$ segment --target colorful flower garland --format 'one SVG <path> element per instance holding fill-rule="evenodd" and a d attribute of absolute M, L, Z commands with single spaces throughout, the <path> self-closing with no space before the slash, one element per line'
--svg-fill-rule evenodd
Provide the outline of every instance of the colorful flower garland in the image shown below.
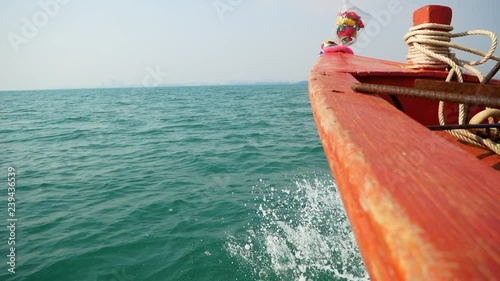
<path fill-rule="evenodd" d="M 336 32 L 338 37 L 341 41 L 343 45 L 351 45 L 358 35 L 358 31 L 363 28 L 364 28 L 364 24 L 360 16 L 356 12 L 350 11 L 345 11 L 340 13 L 337 21 L 337 30 Z"/>

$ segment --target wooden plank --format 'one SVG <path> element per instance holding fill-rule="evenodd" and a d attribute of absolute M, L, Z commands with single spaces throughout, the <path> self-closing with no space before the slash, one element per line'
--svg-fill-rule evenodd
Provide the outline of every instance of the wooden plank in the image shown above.
<path fill-rule="evenodd" d="M 500 85 L 494 85 L 471 83 L 467 83 L 449 82 L 428 80 L 420 79 L 415 79 L 415 89 L 426 90 L 453 93 L 464 95 L 479 96 L 491 97 L 500 99 Z"/>
<path fill-rule="evenodd" d="M 500 280 L 500 218 L 500 194 L 498 188 L 500 181 L 500 174 L 472 156 L 431 132 L 377 96 L 359 94 L 351 90 L 351 84 L 358 82 L 352 74 L 332 71 L 329 62 L 320 58 L 314 67 L 309 79 L 310 100 L 321 140 L 364 260 L 372 280 Z M 369 65 L 364 66 L 369 72 Z"/>
<path fill-rule="evenodd" d="M 447 71 L 441 71 L 422 69 L 415 70 L 415 69 L 406 68 L 404 63 L 400 63 L 365 57 L 343 53 L 330 53 L 321 55 L 318 59 L 319 63 L 314 65 L 312 70 L 321 73 L 330 74 L 334 72 L 338 72 L 351 73 L 355 76 L 385 76 L 394 78 L 395 77 L 408 77 L 406 76 L 425 78 L 432 78 L 439 79 L 444 81 L 448 75 Z M 478 78 L 465 72 L 463 76 L 465 82 L 478 82 Z M 493 81 L 494 84 L 499 84 L 499 81 Z"/>

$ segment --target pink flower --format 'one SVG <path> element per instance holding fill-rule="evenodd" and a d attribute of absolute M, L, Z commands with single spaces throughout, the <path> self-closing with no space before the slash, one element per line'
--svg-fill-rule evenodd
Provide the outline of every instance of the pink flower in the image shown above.
<path fill-rule="evenodd" d="M 352 11 L 349 11 L 345 13 L 347 17 L 352 19 L 356 21 L 360 18 L 356 13 Z"/>
<path fill-rule="evenodd" d="M 356 31 L 356 29 L 352 27 L 348 26 L 345 27 L 345 28 L 337 33 L 340 38 L 348 37 L 352 37 L 353 35 Z M 350 42 L 352 40 L 351 38 Z"/>
<path fill-rule="evenodd" d="M 357 26 L 360 28 L 364 28 L 364 24 L 362 20 L 360 18 L 357 23 Z"/>

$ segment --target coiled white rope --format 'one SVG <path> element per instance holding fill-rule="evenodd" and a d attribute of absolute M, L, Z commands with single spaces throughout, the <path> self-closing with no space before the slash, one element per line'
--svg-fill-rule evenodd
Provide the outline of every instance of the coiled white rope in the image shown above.
<path fill-rule="evenodd" d="M 485 63 L 490 59 L 500 61 L 499 57 L 493 56 L 497 47 L 497 38 L 495 34 L 489 31 L 483 30 L 473 30 L 460 33 L 452 34 L 453 27 L 449 25 L 427 23 L 412 27 L 404 38 L 408 47 L 407 67 L 415 69 L 423 68 L 432 69 L 442 69 L 449 68 L 450 71 L 446 81 L 450 82 L 455 75 L 457 78 L 458 82 L 463 82 L 463 75 L 462 68 L 476 75 L 481 83 L 484 79 L 483 73 L 474 67 Z M 488 148 L 500 155 L 500 144 L 488 139 L 483 138 L 467 130 L 448 130 L 447 132 L 459 139 L 467 142 Z M 483 35 L 491 38 L 491 42 L 490 49 L 486 52 L 456 44 L 451 42 L 452 38 L 462 37 L 470 35 Z M 451 53 L 450 48 L 456 49 L 475 54 L 482 57 L 479 61 L 469 61 L 458 59 L 454 53 Z M 459 108 L 459 118 L 458 123 L 463 124 L 467 122 L 466 118 L 466 106 L 460 103 Z M 445 125 L 444 114 L 444 101 L 439 102 L 439 119 L 440 125 Z M 493 116 L 497 116 L 500 110 L 496 109 L 491 109 L 488 113 L 489 122 L 494 123 Z"/>

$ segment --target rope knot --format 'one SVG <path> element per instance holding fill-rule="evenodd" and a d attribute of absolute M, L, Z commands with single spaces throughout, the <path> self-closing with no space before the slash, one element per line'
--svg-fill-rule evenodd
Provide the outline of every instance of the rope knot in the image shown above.
<path fill-rule="evenodd" d="M 476 75 L 481 83 L 487 83 L 482 73 L 475 66 L 482 64 L 492 59 L 500 62 L 500 58 L 493 56 L 497 46 L 497 38 L 495 34 L 489 31 L 483 30 L 473 30 L 456 34 L 452 34 L 453 27 L 449 25 L 426 23 L 412 27 L 404 38 L 405 41 L 408 46 L 407 67 L 414 69 L 426 68 L 427 69 L 449 69 L 449 73 L 446 81 L 449 83 L 456 74 L 458 82 L 463 82 L 462 68 Z M 485 52 L 456 44 L 451 42 L 452 38 L 467 36 L 470 35 L 484 35 L 490 37 L 492 41 L 488 52 Z M 489 148 L 496 153 L 500 155 L 500 144 L 495 142 L 490 139 L 485 139 L 466 130 L 450 130 L 449 133 L 462 140 Z M 449 50 L 452 48 L 482 56 L 481 59 L 476 61 L 467 61 L 459 59 L 455 54 Z M 468 115 L 468 108 L 464 104 L 460 104 L 459 109 L 458 123 L 461 125 L 467 123 Z M 444 102 L 440 100 L 438 112 L 438 116 L 440 125 L 445 125 L 444 116 Z M 491 111 L 487 111 L 490 123 L 494 122 L 492 112 L 499 114 L 498 109 Z"/>
<path fill-rule="evenodd" d="M 408 46 L 407 67 L 415 69 L 421 68 L 436 69 L 446 69 L 449 65 L 448 60 L 452 57 L 449 44 L 450 44 L 452 36 L 450 32 L 454 29 L 452 26 L 439 24 L 425 23 L 412 27 L 409 32 L 404 38 Z"/>

